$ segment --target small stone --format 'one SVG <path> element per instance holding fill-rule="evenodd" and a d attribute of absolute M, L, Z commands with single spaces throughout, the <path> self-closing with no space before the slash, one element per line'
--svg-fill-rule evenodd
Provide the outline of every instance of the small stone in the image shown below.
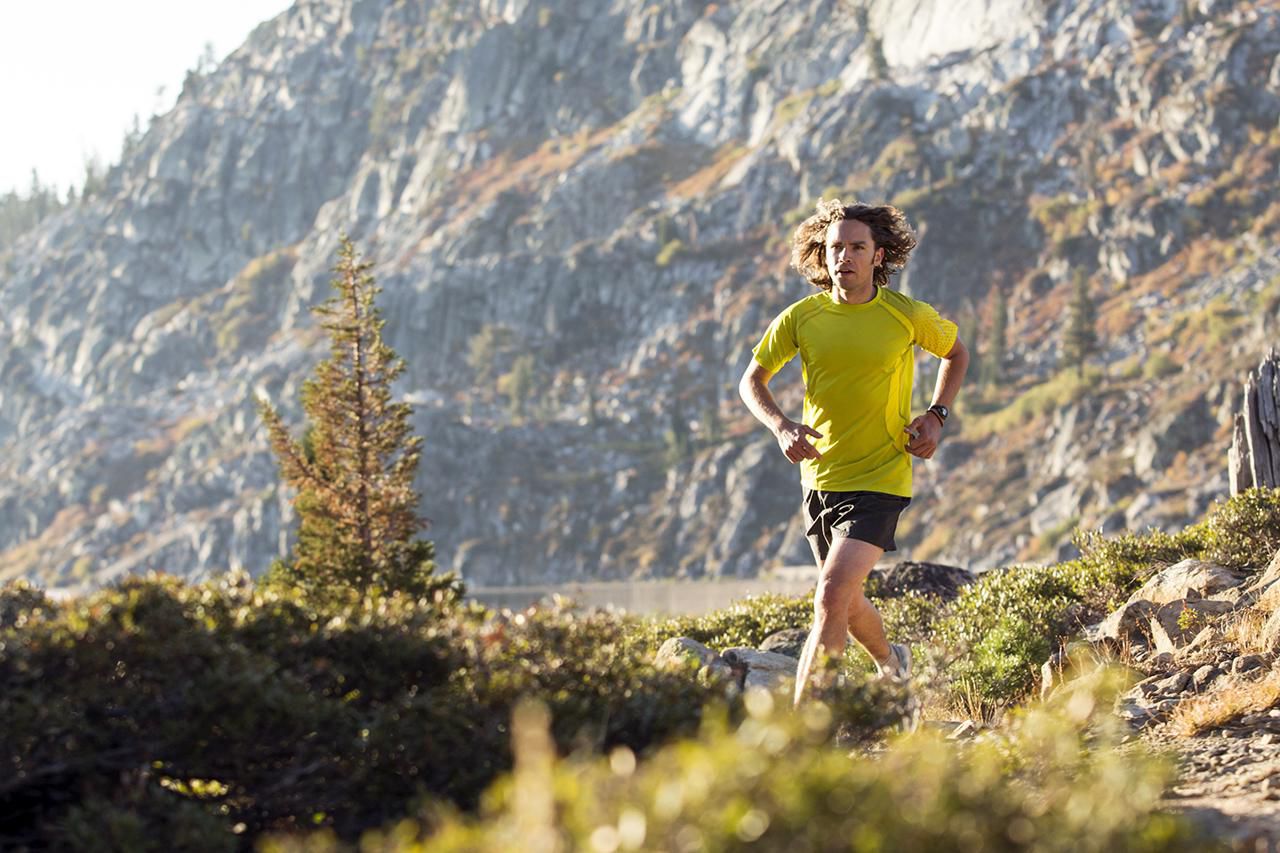
<path fill-rule="evenodd" d="M 1236 658 L 1232 665 L 1232 672 L 1237 673 L 1242 673 L 1263 666 L 1263 659 L 1261 655 L 1255 654 L 1251 654 Z"/>
<path fill-rule="evenodd" d="M 1277 742 L 1277 736 L 1272 733 L 1267 733 L 1256 739 L 1257 745 L 1267 746 Z M 1272 780 L 1268 779 L 1268 783 Z"/>
<path fill-rule="evenodd" d="M 1156 691 L 1155 684 L 1167 676 L 1163 673 L 1157 673 L 1142 680 L 1135 685 L 1135 689 L 1139 689 L 1144 696 Z"/>
<path fill-rule="evenodd" d="M 1273 708 L 1267 712 L 1269 717 L 1276 718 L 1280 718 L 1280 708 Z"/>
<path fill-rule="evenodd" d="M 1209 664 L 1205 664 L 1196 670 L 1192 677 L 1192 681 L 1195 688 L 1198 692 L 1204 690 L 1212 680 L 1221 674 L 1221 670 L 1216 666 Z"/>
<path fill-rule="evenodd" d="M 1156 692 L 1166 695 L 1174 695 L 1183 692 L 1191 682 L 1191 677 L 1186 671 L 1180 671 L 1169 676 L 1160 681 L 1155 683 Z"/>

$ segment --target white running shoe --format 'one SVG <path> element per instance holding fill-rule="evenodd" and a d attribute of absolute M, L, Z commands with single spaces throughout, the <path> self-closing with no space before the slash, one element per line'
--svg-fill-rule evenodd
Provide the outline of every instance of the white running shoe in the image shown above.
<path fill-rule="evenodd" d="M 881 674 L 888 675 L 905 681 L 909 679 L 911 673 L 912 659 L 909 647 L 904 644 L 890 644 L 890 659 L 880 667 Z"/>

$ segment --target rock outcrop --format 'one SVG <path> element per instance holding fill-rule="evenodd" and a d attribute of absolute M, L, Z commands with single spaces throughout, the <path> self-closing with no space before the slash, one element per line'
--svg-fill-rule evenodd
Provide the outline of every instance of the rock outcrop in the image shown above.
<path fill-rule="evenodd" d="M 1041 670 L 1041 695 L 1046 698 L 1071 672 L 1118 660 L 1148 673 L 1119 698 L 1117 713 L 1137 729 L 1168 721 L 1182 705 L 1198 697 L 1237 696 L 1236 705 L 1267 694 L 1250 688 L 1248 684 L 1272 676 L 1280 646 L 1276 638 L 1276 584 L 1280 574 L 1279 551 L 1264 571 L 1235 571 L 1196 560 L 1186 559 L 1155 574 L 1121 606 L 1100 622 L 1084 629 L 1083 640 L 1071 642 L 1047 661 Z M 1224 717 L 1215 709 L 1203 715 L 1218 722 L 1215 727 L 1244 727 L 1247 734 L 1260 725 L 1268 731 L 1279 725 L 1280 714 L 1257 708 Z M 1195 716 L 1188 712 L 1182 728 L 1200 728 Z"/>

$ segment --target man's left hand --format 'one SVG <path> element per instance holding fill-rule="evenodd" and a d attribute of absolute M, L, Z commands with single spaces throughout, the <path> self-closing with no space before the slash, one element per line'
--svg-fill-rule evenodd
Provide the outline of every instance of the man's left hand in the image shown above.
<path fill-rule="evenodd" d="M 906 448 L 907 452 L 922 459 L 930 459 L 935 452 L 942 433 L 942 426 L 937 417 L 927 412 L 915 418 L 905 429 L 909 438 Z"/>

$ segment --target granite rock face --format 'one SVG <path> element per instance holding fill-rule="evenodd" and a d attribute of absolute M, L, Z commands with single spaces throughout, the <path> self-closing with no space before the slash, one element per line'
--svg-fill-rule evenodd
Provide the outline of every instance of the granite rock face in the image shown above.
<path fill-rule="evenodd" d="M 829 0 L 716 4 L 693 0 L 407 2 L 314 0 L 267 21 L 213 71 L 192 77 L 176 104 L 112 167 L 102 191 L 43 223 L 0 256 L 0 579 L 25 575 L 57 587 L 83 587 L 151 568 L 197 577 L 239 566 L 258 573 L 286 550 L 293 520 L 253 404 L 265 395 L 296 420 L 299 385 L 324 351 L 308 309 L 324 298 L 338 236 L 347 231 L 376 263 L 390 342 L 409 362 L 401 388 L 427 441 L 419 484 L 441 562 L 477 584 L 646 576 L 748 576 L 775 564 L 806 562 L 794 474 L 768 435 L 744 417 L 733 388 L 769 318 L 811 289 L 786 269 L 785 234 L 821 194 L 897 201 L 924 235 L 902 287 L 957 316 L 1006 287 L 1013 335 L 1003 368 L 1012 377 L 1048 379 L 1060 365 L 1053 313 L 1080 268 L 1111 293 L 1168 267 L 1206 233 L 1182 199 L 1221 186 L 1280 116 L 1280 12 L 1254 3 L 1014 3 L 1007 0 L 917 0 L 909 15 L 888 0 L 872 0 L 859 15 Z M 978 569 L 1010 560 L 1040 541 L 1047 556 L 1073 521 L 1180 524 L 1225 493 L 1211 417 L 1228 393 L 1203 361 L 1185 379 L 1209 391 L 1189 420 L 1151 421 L 1168 379 L 1105 393 L 1051 419 L 1048 457 L 1000 437 L 974 439 L 946 465 L 923 465 L 903 555 L 930 537 L 931 559 Z M 1228 294 L 1261 293 L 1280 269 L 1280 256 L 1245 233 L 1231 267 L 1185 276 L 1173 297 L 1146 285 L 1132 292 L 1137 321 L 1103 341 L 1102 365 L 1148 358 L 1159 322 Z M 1156 488 L 1170 465 L 1202 484 L 1189 494 Z M 798 412 L 794 366 L 776 380 L 784 405 Z M 1224 345 L 1248 352 L 1264 323 Z M 1244 203 L 1222 194 L 1213 221 Z M 1082 459 L 1107 459 L 1120 469 L 1101 472 Z M 1250 186 L 1261 198 L 1274 168 Z M 956 487 L 983 483 L 978 501 Z"/>

